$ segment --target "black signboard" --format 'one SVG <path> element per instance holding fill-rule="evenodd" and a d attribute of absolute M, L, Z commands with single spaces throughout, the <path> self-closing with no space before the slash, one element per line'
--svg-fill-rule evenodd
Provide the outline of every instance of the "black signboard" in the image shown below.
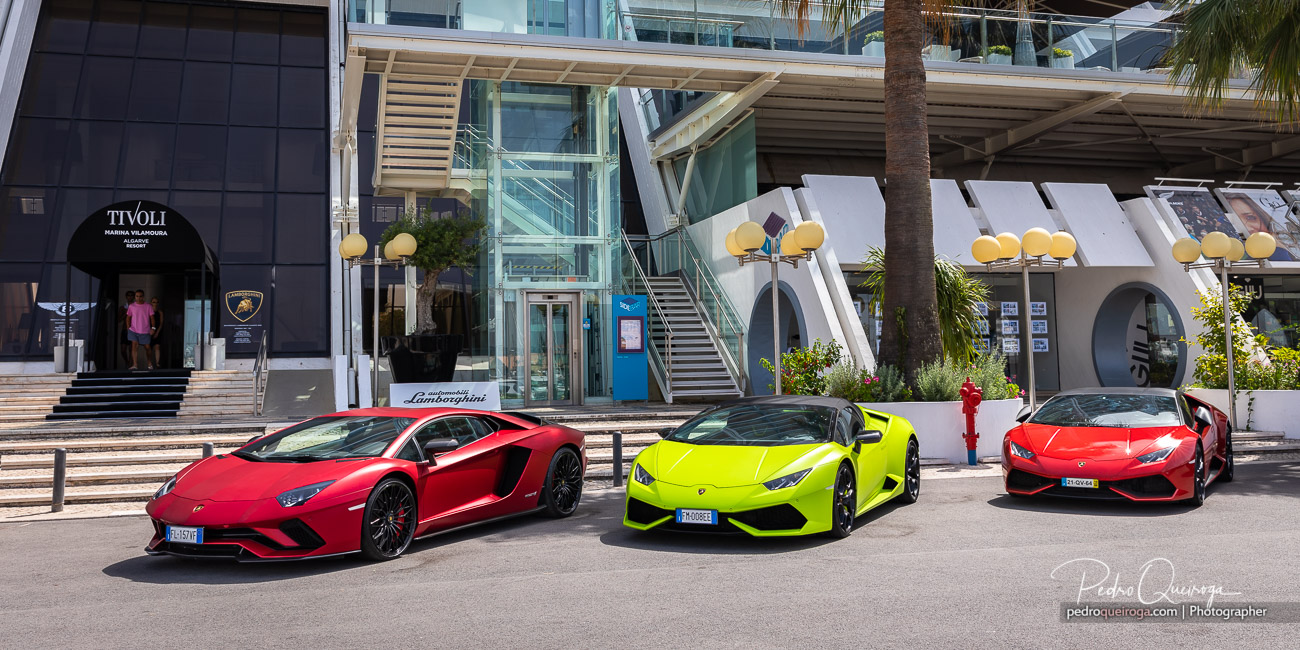
<path fill-rule="evenodd" d="M 198 268 L 204 266 L 210 270 L 215 268 L 212 254 L 195 228 L 169 207 L 151 201 L 133 200 L 112 204 L 93 213 L 75 231 L 68 245 L 67 258 L 72 265 L 96 277 L 129 270 Z"/>

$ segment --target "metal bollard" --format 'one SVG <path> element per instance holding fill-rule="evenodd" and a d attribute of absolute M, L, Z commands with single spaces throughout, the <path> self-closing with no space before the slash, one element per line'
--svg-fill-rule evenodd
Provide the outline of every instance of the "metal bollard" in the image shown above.
<path fill-rule="evenodd" d="M 205 442 L 202 446 L 202 457 L 205 458 L 211 457 L 214 453 L 214 444 L 210 442 Z"/>
<path fill-rule="evenodd" d="M 52 512 L 63 512 L 65 499 L 66 479 L 67 450 L 64 448 L 59 448 L 55 450 L 55 460 L 53 480 Z"/>
<path fill-rule="evenodd" d="M 621 432 L 615 431 L 613 435 L 613 487 L 623 487 L 623 467 L 622 444 L 622 436 Z"/>

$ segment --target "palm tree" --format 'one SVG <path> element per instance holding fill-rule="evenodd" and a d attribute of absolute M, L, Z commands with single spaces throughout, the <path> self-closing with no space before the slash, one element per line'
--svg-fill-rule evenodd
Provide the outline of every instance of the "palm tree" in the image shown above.
<path fill-rule="evenodd" d="M 945 358 L 964 366 L 974 363 L 978 355 L 976 341 L 979 322 L 985 319 L 976 311 L 979 304 L 987 301 L 989 289 L 981 280 L 968 274 L 960 264 L 935 256 L 934 261 L 938 314 L 937 325 Z M 876 313 L 877 307 L 883 304 L 886 275 L 884 271 L 885 251 L 876 247 L 869 247 L 862 270 L 867 276 L 859 286 L 868 290 L 871 296 L 867 308 L 870 313 Z"/>
<path fill-rule="evenodd" d="M 1188 97 L 1194 107 L 1216 109 L 1222 105 L 1228 88 L 1228 79 L 1241 76 L 1247 70 L 1258 70 L 1250 89 L 1265 114 L 1284 123 L 1300 120 L 1300 0 L 1172 0 L 1169 8 L 1182 13 L 1183 29 L 1170 51 L 1171 79 L 1186 80 Z"/>
<path fill-rule="evenodd" d="M 935 277 L 929 143 L 925 70 L 920 50 L 926 45 L 925 14 L 937 15 L 951 0 L 887 0 L 884 4 L 885 68 L 884 73 L 885 170 L 888 199 L 886 203 L 883 320 L 879 362 L 903 367 L 913 381 L 920 366 L 941 359 L 943 351 L 939 330 Z M 867 0 L 819 0 L 825 24 L 846 26 L 866 12 Z M 780 14 L 795 21 L 800 37 L 808 27 L 811 0 L 770 0 Z"/>

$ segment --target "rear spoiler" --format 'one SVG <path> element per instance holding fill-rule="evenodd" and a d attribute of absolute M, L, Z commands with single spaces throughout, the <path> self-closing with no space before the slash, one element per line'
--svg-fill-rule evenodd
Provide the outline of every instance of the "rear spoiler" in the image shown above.
<path fill-rule="evenodd" d="M 501 414 L 515 418 L 529 423 L 535 426 L 541 426 L 551 424 L 549 421 L 534 415 L 520 411 L 502 411 Z"/>

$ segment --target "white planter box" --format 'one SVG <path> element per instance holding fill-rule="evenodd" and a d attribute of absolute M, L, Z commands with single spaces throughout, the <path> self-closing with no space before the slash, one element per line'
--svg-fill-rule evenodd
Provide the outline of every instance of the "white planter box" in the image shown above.
<path fill-rule="evenodd" d="M 1052 68 L 1069 69 L 1073 69 L 1075 66 L 1075 60 L 1073 56 L 1060 58 L 1054 57 L 1050 58 Z"/>
<path fill-rule="evenodd" d="M 916 432 L 922 458 L 942 458 L 955 463 L 967 463 L 966 443 L 961 434 L 965 432 L 965 419 L 960 401 L 952 402 L 915 402 L 859 403 L 862 407 L 902 417 L 910 422 Z M 1019 398 L 985 401 L 980 404 L 976 417 L 976 432 L 980 434 L 976 451 L 978 457 L 1001 455 L 1001 444 L 1005 433 L 1017 425 L 1015 419 L 1023 403 Z"/>
<path fill-rule="evenodd" d="M 988 64 L 995 65 L 1013 65 L 1013 56 L 1006 54 L 988 54 L 986 58 Z"/>
<path fill-rule="evenodd" d="M 1280 391 L 1270 390 L 1248 391 L 1238 391 L 1237 400 L 1237 429 L 1258 431 L 1283 432 L 1286 438 L 1300 438 L 1300 391 Z M 1205 401 L 1226 413 L 1228 404 L 1228 391 L 1223 389 L 1193 389 L 1186 392 L 1190 395 Z"/>
<path fill-rule="evenodd" d="M 883 41 L 876 41 L 874 42 L 866 43 L 863 48 L 862 53 L 866 56 L 884 58 L 885 54 L 885 45 Z"/>

